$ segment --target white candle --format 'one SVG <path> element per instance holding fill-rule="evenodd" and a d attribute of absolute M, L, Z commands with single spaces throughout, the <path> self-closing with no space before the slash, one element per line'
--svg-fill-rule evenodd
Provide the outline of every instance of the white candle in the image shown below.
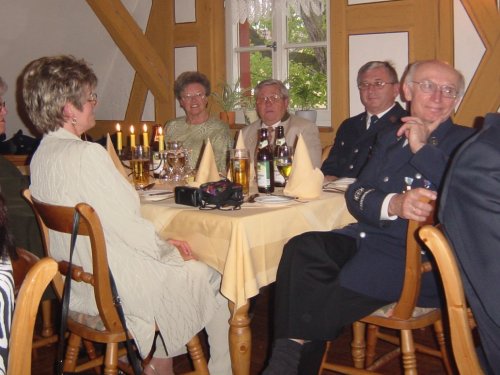
<path fill-rule="evenodd" d="M 158 130 L 158 137 L 159 147 L 159 151 L 163 151 L 164 149 L 164 140 L 163 129 L 160 127 Z"/>
<path fill-rule="evenodd" d="M 117 123 L 116 126 L 117 144 L 117 150 L 120 151 L 121 151 L 123 147 L 122 136 L 121 127 L 119 123 Z"/>
<path fill-rule="evenodd" d="M 132 148 L 136 147 L 134 130 L 134 126 L 132 124 L 130 127 L 130 147 Z"/>

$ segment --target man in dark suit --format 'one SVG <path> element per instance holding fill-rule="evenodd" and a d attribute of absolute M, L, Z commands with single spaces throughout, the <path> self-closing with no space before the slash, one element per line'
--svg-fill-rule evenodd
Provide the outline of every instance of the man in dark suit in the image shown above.
<path fill-rule="evenodd" d="M 366 111 L 346 120 L 340 126 L 336 135 L 334 144 L 321 168 L 326 180 L 334 180 L 340 177 L 357 177 L 368 159 L 378 134 L 385 131 L 398 128 L 401 123 L 400 119 L 408 114 L 395 100 L 399 93 L 400 86 L 397 73 L 392 65 L 386 61 L 370 61 L 362 66 L 358 71 L 357 82 L 361 101 Z"/>
<path fill-rule="evenodd" d="M 424 221 L 432 210 L 432 205 L 421 201 L 422 197 L 435 200 L 450 157 L 456 148 L 473 133 L 472 129 L 454 125 L 450 117 L 464 90 L 464 77 L 447 63 L 432 60 L 413 63 L 406 74 L 403 88 L 406 99 L 411 101 L 411 116 L 402 117 L 403 126 L 379 137 L 372 156 L 354 184 L 350 186 L 346 194 L 347 207 L 359 223 L 332 232 L 309 232 L 295 237 L 286 244 L 277 274 L 275 313 L 275 341 L 271 360 L 264 374 L 317 374 L 321 358 L 305 348 L 311 343 L 334 339 L 343 327 L 398 299 L 404 278 L 407 223 L 409 219 Z M 434 278 L 430 274 L 423 277 L 419 305 L 427 307 L 440 305 Z M 305 360 L 299 365 L 302 355 Z"/>
<path fill-rule="evenodd" d="M 500 283 L 500 125 L 500 113 L 487 114 L 482 131 L 466 143 L 457 154 L 446 178 L 440 202 L 439 217 L 447 237 L 455 252 L 461 272 L 465 293 L 476 320 L 483 351 L 483 367 L 488 374 L 500 374 L 500 301 L 498 290 Z"/>

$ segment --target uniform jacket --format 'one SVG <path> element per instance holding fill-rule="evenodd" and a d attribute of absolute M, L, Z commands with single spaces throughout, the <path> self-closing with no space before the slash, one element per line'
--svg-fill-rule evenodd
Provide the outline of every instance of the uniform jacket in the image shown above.
<path fill-rule="evenodd" d="M 439 217 L 445 232 L 455 252 L 462 275 L 462 279 L 466 296 L 474 314 L 478 327 L 482 345 L 490 367 L 490 373 L 500 374 L 500 300 L 497 287 L 500 283 L 500 113 L 487 115 L 483 130 L 461 147 L 451 166 L 444 185 L 440 204 Z"/>
<path fill-rule="evenodd" d="M 439 125 L 429 138 L 428 143 L 413 155 L 408 145 L 404 146 L 405 137 L 396 138 L 396 129 L 379 138 L 371 158 L 355 183 L 350 186 L 346 194 L 346 200 L 349 211 L 359 222 L 339 231 L 356 237 L 358 241 L 358 252 L 343 268 L 340 275 L 342 285 L 358 292 L 384 300 L 396 301 L 399 297 L 404 277 L 407 220 L 399 218 L 395 220 L 380 220 L 381 207 L 386 194 L 402 192 L 408 188 L 425 187 L 438 191 L 451 155 L 463 141 L 473 133 L 472 129 L 454 125 L 450 119 Z M 419 306 L 438 306 L 439 302 L 433 275 L 429 273 L 423 277 Z"/>
<path fill-rule="evenodd" d="M 393 107 L 373 125 L 366 129 L 367 111 L 345 120 L 340 126 L 337 132 L 333 146 L 327 158 L 323 163 L 321 167 L 322 172 L 326 175 L 341 177 L 357 177 L 368 159 L 378 134 L 400 126 L 400 119 L 408 114 L 398 102 Z"/>
<path fill-rule="evenodd" d="M 319 168 L 321 164 L 321 156 L 322 150 L 318 128 L 315 124 L 301 117 L 290 114 L 289 118 L 281 123 L 282 126 L 283 124 L 286 141 L 288 145 L 295 146 L 299 134 L 302 134 L 310 156 L 313 166 Z M 256 150 L 257 144 L 258 129 L 262 128 L 262 123 L 260 119 L 243 128 L 242 132 L 246 147 L 250 150 L 251 160 L 253 160 L 255 155 L 254 151 Z"/>

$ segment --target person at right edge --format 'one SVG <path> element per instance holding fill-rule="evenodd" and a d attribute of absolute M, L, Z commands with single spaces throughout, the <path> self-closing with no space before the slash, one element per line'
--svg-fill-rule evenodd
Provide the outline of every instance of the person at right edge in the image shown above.
<path fill-rule="evenodd" d="M 402 117 L 402 126 L 379 137 L 372 155 L 356 181 L 346 191 L 346 202 L 349 210 L 358 222 L 340 229 L 327 232 L 308 232 L 292 238 L 285 246 L 278 270 L 275 297 L 274 345 L 270 361 L 263 375 L 282 374 L 317 374 L 323 353 L 318 343 L 335 339 L 344 327 L 399 298 L 405 272 L 406 234 L 408 220 L 424 221 L 432 212 L 432 204 L 421 201 L 423 197 L 435 201 L 446 168 L 454 151 L 473 133 L 473 129 L 455 125 L 450 117 L 464 90 L 464 80 L 461 74 L 445 62 L 432 60 L 416 62 L 409 67 L 403 83 L 404 97 L 411 102 L 411 116 Z M 418 307 L 440 307 L 440 297 L 433 273 L 423 275 Z"/>
<path fill-rule="evenodd" d="M 453 248 L 458 261 L 465 293 L 477 324 L 481 344 L 478 355 L 485 374 L 500 374 L 500 300 L 497 287 L 500 283 L 500 153 L 500 113 L 491 113 L 486 115 L 482 131 L 461 147 L 453 161 L 445 181 L 439 207 L 439 218 L 446 236 Z"/>
<path fill-rule="evenodd" d="M 327 157 L 322 164 L 321 169 L 325 176 L 325 181 L 332 181 L 342 177 L 357 177 L 368 159 L 377 137 L 381 132 L 393 130 L 400 126 L 401 118 L 409 114 L 395 101 L 399 93 L 400 87 L 397 72 L 389 61 L 369 61 L 358 70 L 357 83 L 361 103 L 365 106 L 365 111 L 342 122 L 336 134 L 334 143 Z"/>

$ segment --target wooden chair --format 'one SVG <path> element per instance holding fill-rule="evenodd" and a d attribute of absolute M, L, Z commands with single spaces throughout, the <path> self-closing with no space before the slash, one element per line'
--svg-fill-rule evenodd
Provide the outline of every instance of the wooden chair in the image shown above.
<path fill-rule="evenodd" d="M 401 354 L 405 375 L 417 375 L 416 350 L 430 355 L 442 358 L 448 375 L 452 374 L 447 354 L 440 309 L 436 308 L 420 308 L 416 306 L 419 294 L 422 273 L 431 271 L 431 265 L 427 262 L 422 264 L 420 247 L 417 241 L 417 230 L 425 223 L 409 220 L 407 235 L 407 247 L 405 273 L 402 291 L 399 300 L 378 310 L 372 314 L 354 323 L 353 328 L 352 355 L 354 363 L 354 368 L 327 363 L 326 357 L 332 343 L 328 343 L 319 374 L 324 369 L 335 371 L 347 374 L 364 374 L 354 369 L 376 370 L 394 358 Z M 414 343 L 412 330 L 423 328 L 433 324 L 440 350 Z M 375 360 L 375 354 L 376 344 L 378 339 L 397 345 L 396 349 Z M 400 338 L 387 333 L 379 332 L 379 327 L 400 331 Z"/>
<path fill-rule="evenodd" d="M 35 334 L 33 341 L 32 348 L 35 349 L 52 344 L 58 341 L 58 335 L 54 333 L 54 327 L 52 317 L 52 300 L 45 300 L 41 302 L 41 308 L 42 324 L 41 337 Z M 12 264 L 15 290 L 15 296 L 17 296 L 24 280 L 29 271 L 40 259 L 32 253 L 22 248 L 17 248 L 16 250 L 18 257 L 16 260 L 12 260 Z"/>
<path fill-rule="evenodd" d="M 334 145 L 328 145 L 324 147 L 323 147 L 322 151 L 321 160 L 322 163 L 327 159 L 330 152 L 333 146 Z"/>
<path fill-rule="evenodd" d="M 37 262 L 27 273 L 17 296 L 16 303 L 11 330 L 11 335 L 9 343 L 9 364 L 7 370 L 7 375 L 27 375 L 31 374 L 31 356 L 25 354 L 31 352 L 32 346 L 33 330 L 40 301 L 44 291 L 49 283 L 58 273 L 57 271 L 58 267 L 56 262 L 50 258 L 43 258 Z"/>
<path fill-rule="evenodd" d="M 72 371 L 81 372 L 104 364 L 104 374 L 116 374 L 118 367 L 118 358 L 126 354 L 126 348 L 119 349 L 119 344 L 125 342 L 127 336 L 122 326 L 113 302 L 109 276 L 109 271 L 104 233 L 98 216 L 92 207 L 84 203 L 80 203 L 73 207 L 58 206 L 44 203 L 32 198 L 28 189 L 22 193 L 32 206 L 40 226 L 46 254 L 50 256 L 49 230 L 70 234 L 72 232 L 73 216 L 76 209 L 80 214 L 79 236 L 88 236 L 91 244 L 93 264 L 93 274 L 88 273 L 81 267 L 74 265 L 71 277 L 77 282 L 84 282 L 93 285 L 95 300 L 99 313 L 99 319 L 82 314 L 70 313 L 68 319 L 68 330 L 70 334 L 64 364 L 64 371 Z M 187 344 L 195 371 L 189 374 L 207 375 L 209 370 L 197 335 Z M 90 360 L 82 364 L 77 364 L 79 348 L 83 338 Z M 105 356 L 97 356 L 90 344 L 94 342 L 105 344 Z M 63 287 L 62 278 L 55 278 L 54 287 L 60 299 L 62 295 Z M 62 274 L 66 275 L 68 263 L 62 260 L 59 264 L 59 269 Z M 130 369 L 122 368 L 122 370 L 129 371 Z"/>
<path fill-rule="evenodd" d="M 450 245 L 440 228 L 427 225 L 419 230 L 419 236 L 433 255 L 439 271 L 445 292 L 452 347 L 456 365 L 457 365 L 460 374 L 483 374 L 476 352 L 471 331 L 471 321 L 463 289 L 460 272 L 458 268 L 456 258 Z"/>

